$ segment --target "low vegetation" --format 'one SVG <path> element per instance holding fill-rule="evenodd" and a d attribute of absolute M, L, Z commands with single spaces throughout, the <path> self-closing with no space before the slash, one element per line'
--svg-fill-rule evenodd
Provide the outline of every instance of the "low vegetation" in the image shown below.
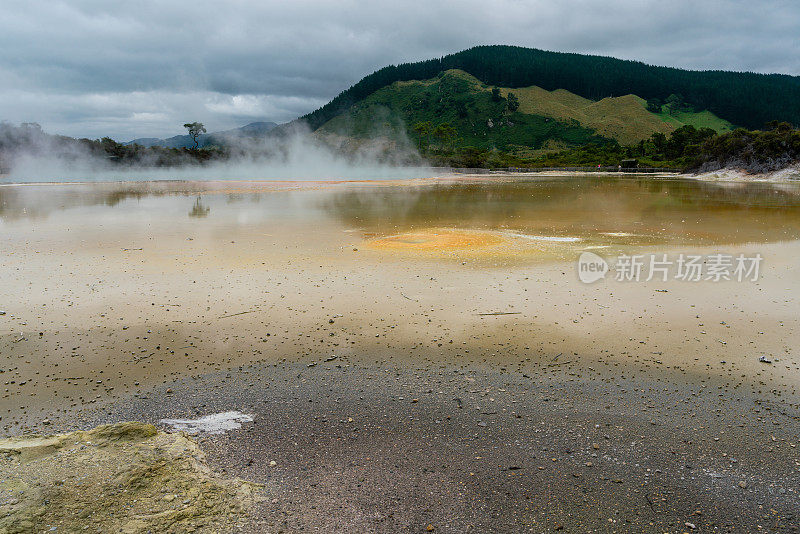
<path fill-rule="evenodd" d="M 643 168 L 665 168 L 677 171 L 709 171 L 729 167 L 756 173 L 774 171 L 800 163 L 800 130 L 794 129 L 787 123 L 773 123 L 764 129 L 751 131 L 739 129 L 721 135 L 710 129 L 684 126 L 667 135 L 658 133 L 635 145 L 623 146 L 616 143 L 593 143 L 525 158 L 497 150 L 486 150 L 469 146 L 452 149 L 431 145 L 426 154 L 428 160 L 440 165 L 472 168 L 477 167 L 500 168 L 513 167 L 526 168 L 608 166 L 614 167 L 622 164 Z"/>
<path fill-rule="evenodd" d="M 776 171 L 800 162 L 800 130 L 794 128 L 788 123 L 771 122 L 763 131 L 748 131 L 741 128 L 720 136 L 711 136 L 703 142 L 692 159 L 692 168 L 698 170 L 715 170 L 726 167 L 737 168 L 756 173 Z"/>

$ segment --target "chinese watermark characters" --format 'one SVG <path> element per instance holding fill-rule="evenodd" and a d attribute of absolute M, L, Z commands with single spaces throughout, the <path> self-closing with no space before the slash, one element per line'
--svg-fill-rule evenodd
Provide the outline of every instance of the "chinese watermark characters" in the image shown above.
<path fill-rule="evenodd" d="M 583 252 L 578 261 L 578 278 L 585 283 L 591 283 L 604 278 L 608 272 L 613 271 L 615 280 L 622 282 L 641 281 L 664 281 L 673 280 L 693 282 L 704 281 L 718 282 L 723 281 L 758 281 L 763 257 L 759 254 L 750 255 L 717 253 L 708 255 L 680 254 L 671 256 L 664 254 L 619 255 L 611 267 L 605 259 L 591 252 Z"/>

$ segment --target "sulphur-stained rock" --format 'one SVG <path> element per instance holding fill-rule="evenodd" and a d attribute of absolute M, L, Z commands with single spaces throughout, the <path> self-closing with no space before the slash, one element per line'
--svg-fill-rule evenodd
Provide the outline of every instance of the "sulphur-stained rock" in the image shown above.
<path fill-rule="evenodd" d="M 89 431 L 79 431 L 53 436 L 25 436 L 0 440 L 0 534 L 49 531 L 64 532 L 79 531 L 91 523 L 93 531 L 137 533 L 152 532 L 226 532 L 246 518 L 248 510 L 258 497 L 258 486 L 239 480 L 224 480 L 215 476 L 206 465 L 203 452 L 193 439 L 182 433 L 168 434 L 160 432 L 152 425 L 128 422 L 101 426 Z"/>

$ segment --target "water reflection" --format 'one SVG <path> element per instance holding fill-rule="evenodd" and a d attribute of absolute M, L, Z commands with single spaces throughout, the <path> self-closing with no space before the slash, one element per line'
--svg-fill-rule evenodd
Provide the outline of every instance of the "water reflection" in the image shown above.
<path fill-rule="evenodd" d="M 443 184 L 414 188 L 352 189 L 336 193 L 323 203 L 323 209 L 346 225 L 360 228 L 368 234 L 383 235 L 427 227 L 451 227 L 506 230 L 526 234 L 581 237 L 589 241 L 600 235 L 624 238 L 627 244 L 694 243 L 700 244 L 757 242 L 800 239 L 800 189 L 794 186 L 755 184 L 718 184 L 687 180 L 570 178 L 564 179 L 486 183 Z"/>
<path fill-rule="evenodd" d="M 194 219 L 237 220 L 246 224 L 267 218 L 288 222 L 293 220 L 318 221 L 324 229 L 326 221 L 360 231 L 364 237 L 384 236 L 426 228 L 452 228 L 492 230 L 538 236 L 577 237 L 590 244 L 595 240 L 621 239 L 627 244 L 680 243 L 710 244 L 760 242 L 800 239 L 800 184 L 707 183 L 690 180 L 668 180 L 648 178 L 621 178 L 574 177 L 501 181 L 471 181 L 422 183 L 334 184 L 167 182 L 149 182 L 0 187 L 0 221 L 9 222 L 44 217 L 66 210 L 92 207 L 96 210 L 141 210 L 145 199 L 159 199 L 155 207 L 151 201 L 148 206 L 166 214 L 186 212 Z M 243 217 L 244 211 L 263 214 L 261 218 Z"/>
<path fill-rule="evenodd" d="M 140 200 L 146 197 L 175 194 L 164 184 L 131 183 L 98 183 L 92 184 L 26 185 L 0 186 L 0 219 L 6 221 L 29 218 L 36 219 L 45 218 L 56 212 L 70 209 L 97 206 L 115 207 L 129 200 Z"/>
<path fill-rule="evenodd" d="M 12 221 L 18 219 L 38 219 L 45 218 L 56 212 L 70 209 L 100 206 L 117 207 L 131 200 L 138 201 L 148 198 L 173 197 L 177 198 L 206 196 L 215 194 L 224 195 L 228 203 L 234 203 L 249 199 L 257 204 L 260 200 L 261 193 L 299 189 L 302 186 L 277 183 L 266 184 L 254 182 L 244 184 L 204 182 L 166 182 L 140 182 L 49 184 L 0 186 L 0 221 Z M 201 211 L 194 212 L 193 215 L 200 216 Z"/>
<path fill-rule="evenodd" d="M 189 217 L 195 217 L 199 218 L 206 217 L 210 211 L 210 207 L 209 207 L 202 203 L 202 200 L 200 196 L 198 196 L 192 208 L 189 212 Z"/>

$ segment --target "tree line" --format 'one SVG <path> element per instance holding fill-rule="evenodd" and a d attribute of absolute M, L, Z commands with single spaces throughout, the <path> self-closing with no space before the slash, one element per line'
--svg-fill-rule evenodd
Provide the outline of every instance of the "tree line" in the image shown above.
<path fill-rule="evenodd" d="M 775 171 L 800 162 L 800 131 L 787 122 L 770 121 L 762 130 L 747 130 L 742 128 L 720 135 L 710 128 L 696 128 L 688 124 L 668 134 L 657 133 L 635 145 L 623 146 L 612 140 L 588 143 L 573 148 L 545 153 L 535 157 L 521 157 L 509 151 L 461 145 L 457 130 L 450 123 L 426 121 L 413 125 L 422 157 L 433 165 L 476 168 L 519 167 L 618 166 L 623 160 L 636 159 L 639 165 L 647 167 L 668 167 L 677 170 L 709 171 L 729 167 L 755 172 Z M 71 158 L 77 159 L 89 157 L 123 166 L 149 166 L 164 167 L 201 164 L 212 161 L 222 161 L 244 155 L 224 146 L 214 146 L 197 149 L 154 147 L 120 144 L 107 137 L 98 140 L 82 139 L 45 134 L 37 123 L 27 123 L 17 126 L 0 122 L 0 172 L 6 172 L 16 154 L 23 153 L 33 156 Z"/>
<path fill-rule="evenodd" d="M 474 146 L 453 146 L 451 139 L 441 135 L 450 125 L 425 125 L 426 131 L 432 132 L 431 142 L 421 147 L 424 157 L 434 165 L 476 168 L 498 168 L 515 167 L 526 168 L 592 166 L 617 166 L 626 160 L 634 160 L 640 167 L 654 167 L 671 168 L 677 171 L 711 171 L 729 167 L 759 173 L 775 171 L 800 163 L 800 130 L 785 122 L 771 121 L 761 130 L 747 130 L 742 128 L 720 135 L 712 129 L 686 125 L 668 134 L 657 133 L 635 145 L 623 146 L 612 140 L 603 143 L 591 142 L 581 146 L 547 153 L 533 157 L 520 157 L 511 152 L 479 148 Z"/>

